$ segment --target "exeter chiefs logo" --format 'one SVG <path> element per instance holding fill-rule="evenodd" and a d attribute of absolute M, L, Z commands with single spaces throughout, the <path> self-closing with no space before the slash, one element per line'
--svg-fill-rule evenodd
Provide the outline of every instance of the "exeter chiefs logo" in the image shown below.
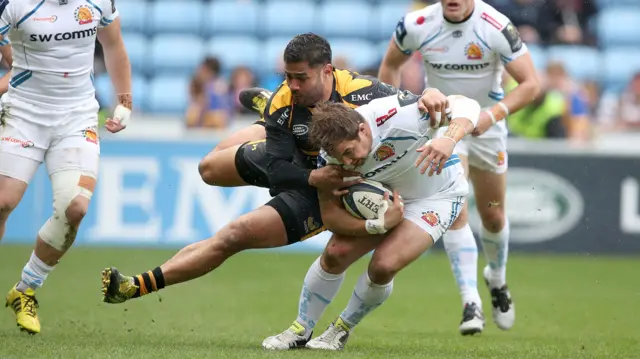
<path fill-rule="evenodd" d="M 383 143 L 378 148 L 374 154 L 373 158 L 377 161 L 383 161 L 395 155 L 395 149 L 392 143 Z"/>
<path fill-rule="evenodd" d="M 432 211 L 423 212 L 423 213 L 421 217 L 426 223 L 432 227 L 434 227 L 440 223 L 440 218 L 438 214 L 436 212 Z"/>
<path fill-rule="evenodd" d="M 483 57 L 483 51 L 481 47 L 475 43 L 472 42 L 467 45 L 465 49 L 465 53 L 467 57 L 467 59 L 472 60 L 481 60 Z"/>
<path fill-rule="evenodd" d="M 81 25 L 88 24 L 93 22 L 93 13 L 90 7 L 85 5 L 84 5 L 77 7 L 74 14 L 75 18 L 78 22 Z"/>

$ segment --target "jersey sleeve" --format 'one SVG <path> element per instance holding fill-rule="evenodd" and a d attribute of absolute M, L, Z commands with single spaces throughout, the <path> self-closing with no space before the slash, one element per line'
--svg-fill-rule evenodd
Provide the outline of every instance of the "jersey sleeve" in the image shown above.
<path fill-rule="evenodd" d="M 418 27 L 417 20 L 421 16 L 419 11 L 414 11 L 404 16 L 397 24 L 393 35 L 393 39 L 398 49 L 406 55 L 410 55 L 420 47 L 420 41 L 421 41 L 417 27 Z"/>
<path fill-rule="evenodd" d="M 101 5 L 99 9 L 101 16 L 100 23 L 99 27 L 103 28 L 109 26 L 119 15 L 118 11 L 115 4 L 115 0 L 102 0 Z"/>
<path fill-rule="evenodd" d="M 498 17 L 497 21 L 493 19 L 490 15 L 483 13 L 483 18 L 489 18 L 488 22 L 493 26 L 490 30 L 490 45 L 495 52 L 498 53 L 503 63 L 506 64 L 527 53 L 528 51 L 527 47 L 521 39 L 518 29 L 511 22 L 506 16 L 496 12 L 493 16 Z M 499 28 L 495 27 L 500 24 Z"/>
<path fill-rule="evenodd" d="M 397 94 L 399 90 L 396 88 L 380 81 L 376 77 L 357 75 L 346 84 L 345 93 L 343 96 L 343 101 L 347 103 L 350 107 L 355 108 L 367 104 L 373 100 L 382 98 Z"/>
<path fill-rule="evenodd" d="M 12 7 L 9 0 L 0 0 L 0 35 L 4 36 L 0 42 L 0 46 L 8 45 L 9 41 L 6 37 L 7 34 L 14 25 L 15 24 L 13 16 L 13 12 Z"/>

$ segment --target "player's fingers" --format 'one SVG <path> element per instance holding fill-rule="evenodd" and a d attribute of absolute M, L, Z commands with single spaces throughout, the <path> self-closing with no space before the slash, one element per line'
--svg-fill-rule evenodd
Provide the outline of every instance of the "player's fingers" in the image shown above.
<path fill-rule="evenodd" d="M 426 159 L 421 168 L 420 173 L 423 174 L 431 167 L 434 160 L 434 158 L 436 155 L 436 153 L 432 151 Z"/>
<path fill-rule="evenodd" d="M 390 196 L 389 197 L 389 193 L 385 191 L 383 195 L 383 197 L 384 201 L 388 201 Z M 395 197 L 394 198 L 395 200 Z"/>
<path fill-rule="evenodd" d="M 360 177 L 363 175 L 359 172 L 350 170 L 347 170 L 340 168 L 340 174 L 345 177 Z"/>
<path fill-rule="evenodd" d="M 441 159 L 441 155 L 439 154 L 437 154 L 433 159 L 430 166 L 428 175 L 431 177 L 434 173 L 435 171 L 439 169 Z"/>
<path fill-rule="evenodd" d="M 347 187 L 352 186 L 358 184 L 362 182 L 362 179 L 352 179 L 354 180 L 342 181 L 344 182 L 340 183 L 340 187 Z"/>
<path fill-rule="evenodd" d="M 415 163 L 415 167 L 419 167 L 422 162 L 429 156 L 432 150 L 433 149 L 429 146 L 424 145 L 422 150 L 421 153 Z"/>
<path fill-rule="evenodd" d="M 393 201 L 395 206 L 401 206 L 402 201 L 401 197 L 397 191 L 395 190 L 394 189 L 393 194 L 394 199 Z"/>
<path fill-rule="evenodd" d="M 448 161 L 448 157 L 447 156 L 443 156 L 440 160 L 437 172 L 436 174 L 439 175 L 441 174 L 445 166 L 447 161 Z"/>
<path fill-rule="evenodd" d="M 349 193 L 349 190 L 347 189 L 337 189 L 333 191 L 334 196 L 339 197 L 340 197 Z"/>

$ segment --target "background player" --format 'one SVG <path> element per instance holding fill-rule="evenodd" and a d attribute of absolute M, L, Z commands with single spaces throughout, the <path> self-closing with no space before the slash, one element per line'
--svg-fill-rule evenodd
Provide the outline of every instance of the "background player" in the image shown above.
<path fill-rule="evenodd" d="M 39 231 L 34 250 L 22 272 L 21 279 L 8 293 L 5 304 L 15 311 L 18 328 L 33 334 L 39 333 L 41 328 L 36 310 L 38 303 L 35 297 L 35 290 L 42 286 L 47 277 L 74 241 L 79 225 L 87 210 L 96 183 L 99 153 L 98 124 L 98 105 L 93 84 L 93 64 L 96 35 L 103 47 L 107 69 L 112 79 L 119 103 L 112 118 L 105 125 L 110 132 L 118 132 L 125 127 L 129 119 L 132 105 L 130 65 L 121 35 L 118 13 L 112 1 L 104 0 L 94 2 L 71 0 L 67 2 L 25 0 L 0 2 L 0 33 L 13 44 L 12 69 L 8 92 L 2 96 L 0 159 L 0 238 L 3 234 L 8 216 L 21 200 L 29 182 L 42 162 L 46 163 L 53 189 L 53 214 Z M 40 17 L 57 18 L 55 22 L 29 20 Z M 6 47 L 10 46 L 4 38 L 1 43 Z"/>
<path fill-rule="evenodd" d="M 419 51 L 424 58 L 427 85 L 438 88 L 447 95 L 461 94 L 478 101 L 484 109 L 472 137 L 465 138 L 457 148 L 474 186 L 477 207 L 482 221 L 480 235 L 488 265 L 484 270 L 484 276 L 492 296 L 493 318 L 499 328 L 507 330 L 514 325 L 515 311 L 506 281 L 506 267 L 508 251 L 509 226 L 504 209 L 508 158 L 506 150 L 507 128 L 504 119 L 533 100 L 539 88 L 535 70 L 526 46 L 521 40 L 517 30 L 508 18 L 480 0 L 442 0 L 441 2 L 410 13 L 400 21 L 380 67 L 379 77 L 382 81 L 398 86 L 400 81 L 400 69 L 414 51 Z M 463 335 L 481 332 L 484 326 L 481 301 L 477 288 L 477 246 L 468 222 L 466 204 L 461 214 L 444 237 L 444 246 L 449 256 L 453 272 L 461 292 L 464 310 L 460 330 Z M 504 67 L 520 85 L 505 97 L 501 85 L 501 77 Z"/>
<path fill-rule="evenodd" d="M 319 106 L 314 110 L 311 135 L 322 147 L 320 164 L 347 166 L 355 169 L 367 178 L 384 183 L 394 189 L 394 204 L 380 207 L 377 220 L 360 220 L 348 214 L 336 196 L 324 190 L 319 190 L 321 212 L 327 228 L 334 234 L 320 258 L 314 262 L 306 275 L 300 297 L 298 317 L 291 327 L 279 335 L 265 339 L 262 346 L 267 349 L 286 350 L 304 346 L 314 349 L 338 350 L 343 348 L 352 329 L 368 314 L 383 303 L 391 294 L 394 276 L 432 246 L 454 221 L 469 189 L 458 155 L 451 156 L 458 141 L 473 130 L 481 108 L 476 101 L 460 96 L 450 96 L 451 123 L 443 135 L 432 140 L 436 132 L 416 105 L 417 97 L 404 93 L 397 95 L 380 99 L 354 110 L 339 104 L 327 104 Z M 343 247 L 349 247 L 361 256 L 375 249 L 367 270 L 359 279 L 347 307 L 322 335 L 309 341 L 314 327 L 327 306 L 335 296 L 344 278 L 344 272 L 351 263 L 338 254 Z M 422 176 L 428 168 L 430 178 Z M 404 207 L 400 201 L 400 195 L 405 202 Z M 426 159 L 426 164 L 416 168 Z"/>

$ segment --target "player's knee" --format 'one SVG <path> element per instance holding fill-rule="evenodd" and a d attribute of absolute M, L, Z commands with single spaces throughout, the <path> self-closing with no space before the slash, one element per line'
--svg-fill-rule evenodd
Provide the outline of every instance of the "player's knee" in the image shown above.
<path fill-rule="evenodd" d="M 89 206 L 89 199 L 85 197 L 81 196 L 77 196 L 72 199 L 65 211 L 65 215 L 70 226 L 78 227 L 80 223 L 86 214 Z"/>
<path fill-rule="evenodd" d="M 249 237 L 251 223 L 243 217 L 241 217 L 231 222 L 221 230 L 219 236 L 214 237 L 214 245 L 217 250 L 230 255 L 241 251 L 250 248 L 250 235 Z"/>
<path fill-rule="evenodd" d="M 393 256 L 386 256 L 383 258 L 377 257 L 379 258 L 374 257 L 370 263 L 368 271 L 370 279 L 374 283 L 382 285 L 391 282 L 397 273 L 400 271 L 402 267 L 399 259 Z"/>
<path fill-rule="evenodd" d="M 502 206 L 496 206 L 493 208 L 489 207 L 479 211 L 483 227 L 490 232 L 495 233 L 500 232 L 504 226 L 505 222 L 505 215 L 504 210 Z"/>
<path fill-rule="evenodd" d="M 10 198 L 5 198 L 4 196 L 0 196 L 0 221 L 5 221 L 7 220 L 9 215 L 13 210 L 16 206 L 17 205 L 13 203 L 8 199 Z"/>

